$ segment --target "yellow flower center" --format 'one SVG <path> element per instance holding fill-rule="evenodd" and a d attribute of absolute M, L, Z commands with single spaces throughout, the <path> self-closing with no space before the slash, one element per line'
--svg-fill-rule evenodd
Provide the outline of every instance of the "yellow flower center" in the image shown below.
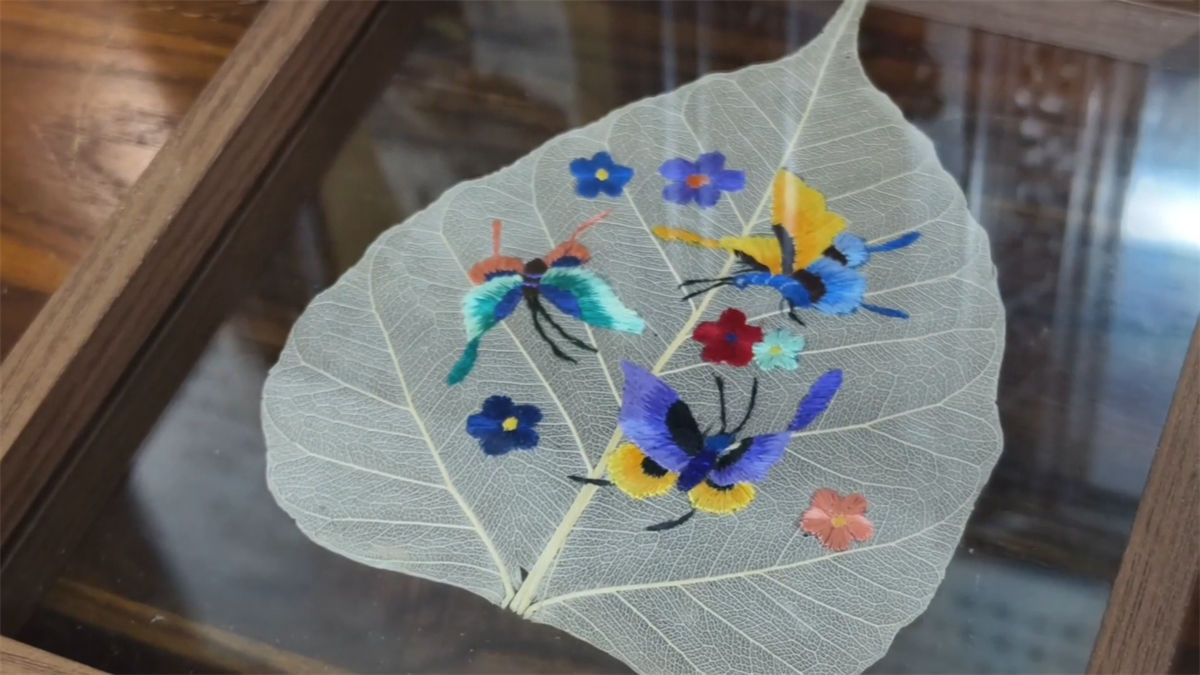
<path fill-rule="evenodd" d="M 510 432 L 516 430 L 518 426 L 518 421 L 516 417 L 509 417 L 502 422 L 502 428 L 506 431 Z"/>
<path fill-rule="evenodd" d="M 610 175 L 607 170 L 602 168 L 597 170 L 595 174 L 596 178 L 601 181 L 605 181 L 609 179 Z"/>
<path fill-rule="evenodd" d="M 780 346 L 776 345 L 777 346 L 772 346 L 769 350 L 769 354 L 778 356 L 783 354 L 783 350 Z"/>
<path fill-rule="evenodd" d="M 845 527 L 847 523 L 847 519 L 845 515 L 838 514 L 831 518 L 831 525 L 835 528 L 840 528 Z"/>

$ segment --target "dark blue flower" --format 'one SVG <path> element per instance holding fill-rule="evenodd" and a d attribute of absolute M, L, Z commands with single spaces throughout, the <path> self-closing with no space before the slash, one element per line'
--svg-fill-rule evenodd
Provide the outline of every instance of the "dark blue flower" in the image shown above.
<path fill-rule="evenodd" d="M 542 418 L 540 410 L 535 405 L 516 405 L 508 396 L 494 395 L 484 401 L 481 412 L 469 416 L 466 425 L 468 433 L 478 440 L 484 453 L 490 456 L 499 456 L 517 449 L 534 449 L 540 440 L 536 428 Z"/>
<path fill-rule="evenodd" d="M 570 163 L 570 171 L 577 180 L 576 191 L 579 196 L 591 199 L 602 193 L 610 197 L 620 197 L 624 187 L 632 178 L 634 174 L 633 168 L 616 164 L 610 154 L 602 151 L 595 154 L 591 159 L 577 158 Z"/>
<path fill-rule="evenodd" d="M 721 152 L 709 152 L 701 155 L 695 162 L 682 158 L 671 159 L 661 165 L 659 171 L 660 175 L 672 182 L 663 188 L 663 198 L 668 201 L 686 206 L 694 200 L 702 209 L 712 208 L 719 200 L 722 192 L 736 192 L 745 189 L 745 175 L 743 171 L 724 169 L 726 157 Z"/>

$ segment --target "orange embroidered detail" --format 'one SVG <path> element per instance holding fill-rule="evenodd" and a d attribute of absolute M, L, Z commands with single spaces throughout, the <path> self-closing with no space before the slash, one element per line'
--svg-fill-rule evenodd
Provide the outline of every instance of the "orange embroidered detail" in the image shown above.
<path fill-rule="evenodd" d="M 854 542 L 868 541 L 873 534 L 873 524 L 864 515 L 868 508 L 868 501 L 862 494 L 854 493 L 843 497 L 835 490 L 825 488 L 815 491 L 811 504 L 811 508 L 804 513 L 799 525 L 806 533 L 816 536 L 827 549 L 839 552 L 848 550 Z"/>

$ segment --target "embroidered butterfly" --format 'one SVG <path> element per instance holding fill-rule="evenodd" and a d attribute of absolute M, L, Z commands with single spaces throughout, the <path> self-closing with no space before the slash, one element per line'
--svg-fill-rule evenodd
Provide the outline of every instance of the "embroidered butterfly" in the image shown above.
<path fill-rule="evenodd" d="M 736 255 L 742 266 L 728 277 L 686 280 L 680 287 L 711 284 L 685 296 L 685 300 L 724 286 L 732 286 L 740 290 L 757 286 L 775 288 L 787 305 L 789 317 L 802 325 L 796 309 L 813 309 L 827 314 L 842 315 L 854 313 L 860 308 L 886 316 L 907 319 L 909 314 L 901 310 L 864 303 L 867 280 L 858 269 L 869 261 L 871 254 L 897 250 L 913 244 L 921 235 L 913 231 L 878 245 L 869 245 L 862 239 L 846 232 L 846 221 L 841 215 L 828 211 L 823 195 L 786 170 L 779 170 L 773 185 L 772 234 L 710 239 L 685 230 L 660 226 L 652 230 L 661 239 L 727 251 Z"/>
<path fill-rule="evenodd" d="M 841 386 L 843 373 L 839 370 L 828 371 L 818 379 L 801 402 L 787 431 L 744 438 L 738 438 L 751 417 L 757 400 L 758 382 L 754 380 L 746 412 L 736 427 L 729 428 L 723 379 L 717 376 L 716 380 L 720 401 L 720 428 L 714 435 L 701 430 L 689 407 L 667 383 L 635 364 L 623 362 L 625 385 L 620 420 L 621 429 L 631 442 L 621 445 L 609 460 L 608 469 L 611 482 L 574 476 L 569 477 L 578 482 L 601 485 L 614 484 L 629 496 L 640 499 L 666 494 L 673 487 L 688 494 L 692 510 L 678 518 L 646 527 L 650 531 L 663 531 L 679 526 L 695 515 L 697 510 L 717 514 L 730 514 L 746 508 L 757 495 L 753 484 L 763 481 L 770 470 L 784 455 L 792 434 L 807 427 L 823 413 Z"/>
<path fill-rule="evenodd" d="M 483 336 L 513 313 L 523 300 L 530 311 L 534 327 L 539 337 L 550 346 L 552 353 L 563 361 L 576 362 L 575 358 L 564 351 L 546 332 L 543 321 L 572 345 L 585 351 L 596 352 L 596 348 L 567 332 L 549 312 L 542 301 L 543 297 L 560 311 L 591 326 L 638 334 L 644 330 L 644 320 L 621 302 L 609 285 L 593 272 L 581 267 L 590 260 L 590 251 L 576 238 L 612 213 L 607 211 L 581 224 L 566 241 L 556 247 L 546 256 L 528 261 L 500 255 L 502 223 L 498 220 L 493 223 L 493 256 L 472 266 L 469 278 L 476 286 L 463 297 L 462 310 L 468 341 L 464 352 L 447 377 L 447 383 L 453 385 L 465 380 L 475 365 Z"/>

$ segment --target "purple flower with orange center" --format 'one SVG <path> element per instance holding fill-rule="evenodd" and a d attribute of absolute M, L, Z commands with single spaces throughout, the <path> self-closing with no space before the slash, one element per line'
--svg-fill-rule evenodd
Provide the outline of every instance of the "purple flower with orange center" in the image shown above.
<path fill-rule="evenodd" d="M 726 157 L 720 152 L 703 153 L 695 162 L 684 158 L 676 158 L 664 162 L 659 169 L 660 175 L 672 182 L 663 188 L 663 198 L 667 201 L 686 206 L 694 200 L 703 209 L 712 208 L 719 200 L 723 192 L 736 192 L 745 189 L 745 172 L 725 169 Z"/>

